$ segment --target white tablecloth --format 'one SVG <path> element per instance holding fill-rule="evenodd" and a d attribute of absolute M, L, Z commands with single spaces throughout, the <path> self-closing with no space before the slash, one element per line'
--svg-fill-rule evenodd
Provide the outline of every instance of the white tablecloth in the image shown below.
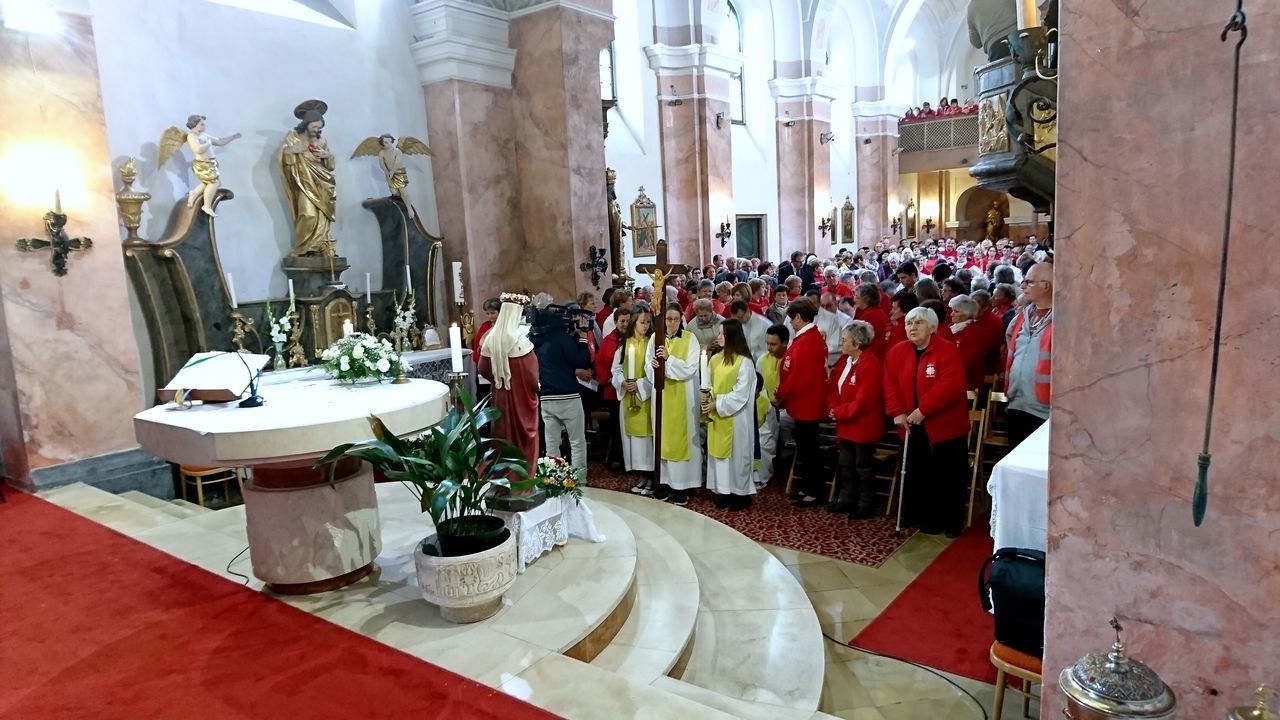
<path fill-rule="evenodd" d="M 995 548 L 1016 547 L 1046 551 L 1047 535 L 1049 442 L 1050 423 L 1047 421 L 1030 436 L 995 465 L 986 487 L 992 499 L 991 530 Z"/>
<path fill-rule="evenodd" d="M 518 548 L 518 572 L 523 573 L 527 565 L 557 546 L 564 545 L 570 536 L 594 542 L 603 542 L 606 538 L 595 526 L 594 519 L 585 499 L 580 502 L 569 496 L 565 495 L 548 500 L 530 511 L 511 513 L 493 510 L 494 515 L 502 518 L 507 526 L 517 538 Z"/>

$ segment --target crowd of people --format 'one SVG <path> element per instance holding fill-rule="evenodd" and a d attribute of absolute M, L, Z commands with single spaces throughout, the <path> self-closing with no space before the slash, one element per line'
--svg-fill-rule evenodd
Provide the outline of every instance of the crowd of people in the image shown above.
<path fill-rule="evenodd" d="M 551 307 L 568 320 L 551 328 L 535 321 L 529 337 L 540 368 L 539 389 L 545 453 L 558 454 L 566 435 L 573 465 L 586 468 L 586 419 L 593 408 L 607 410 L 611 468 L 634 475 L 633 492 L 684 505 L 693 491 L 706 487 L 720 507 L 742 511 L 759 489 L 796 469 L 794 505 L 817 507 L 830 471 L 824 468 L 819 424 L 834 423 L 840 495 L 827 509 L 860 520 L 877 512 L 873 462 L 876 446 L 892 431 L 902 439 L 907 473 L 903 521 L 928 533 L 958 534 L 963 528 L 968 484 L 969 391 L 980 391 L 993 374 L 1007 394 L 1010 444 L 1018 444 L 1048 417 L 1052 346 L 1053 263 L 1051 246 L 1032 237 L 1026 242 L 959 242 L 953 238 L 891 242 L 888 238 L 858 251 L 843 250 L 827 260 L 799 251 L 777 266 L 768 261 L 715 256 L 712 264 L 670 279 L 660 299 L 648 288 L 606 290 L 599 300 L 589 292 L 557 307 L 546 297 L 532 301 L 535 308 Z M 484 303 L 488 318 L 476 334 L 477 349 L 498 315 L 498 300 Z"/>
<path fill-rule="evenodd" d="M 978 110 L 978 104 L 971 99 L 962 102 L 957 98 L 949 99 L 943 96 L 936 107 L 926 101 L 920 106 L 910 108 L 900 122 L 905 123 L 959 115 L 977 114 Z"/>

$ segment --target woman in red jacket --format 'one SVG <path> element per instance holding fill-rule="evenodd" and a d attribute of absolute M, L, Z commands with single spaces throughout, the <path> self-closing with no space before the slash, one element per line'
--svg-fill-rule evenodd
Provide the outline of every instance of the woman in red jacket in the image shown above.
<path fill-rule="evenodd" d="M 848 513 L 850 519 L 864 519 L 874 516 L 875 493 L 874 456 L 876 446 L 884 434 L 883 366 L 877 354 L 870 350 L 875 341 L 875 330 L 869 322 L 856 320 L 843 330 L 842 343 L 843 355 L 834 367 L 828 380 L 828 397 L 831 419 L 836 422 L 836 433 L 839 440 L 838 473 L 840 491 L 839 500 L 828 508 L 832 513 Z"/>
<path fill-rule="evenodd" d="M 916 295 L 908 290 L 901 290 L 892 297 L 892 310 L 887 335 L 887 346 L 888 350 L 907 339 L 904 323 L 906 314 L 920 305 Z"/>
<path fill-rule="evenodd" d="M 905 325 L 908 340 L 892 348 L 886 358 L 884 388 L 886 410 L 905 439 L 909 433 L 905 486 L 902 490 L 904 501 L 904 523 L 919 526 L 924 534 L 944 533 L 954 538 L 963 530 L 968 472 L 967 439 L 969 420 L 964 367 L 960 353 L 954 345 L 934 336 L 938 328 L 937 316 L 929 308 L 919 307 L 906 314 Z"/>
<path fill-rule="evenodd" d="M 814 322 L 817 315 L 817 305 L 806 297 L 790 302 L 786 313 L 795 335 L 781 363 L 778 386 L 771 404 L 787 413 L 795 422 L 793 434 L 800 471 L 799 489 L 792 502 L 801 508 L 817 506 L 823 479 L 822 459 L 818 444 L 819 422 L 828 417 L 826 402 L 826 376 L 827 344 Z"/>

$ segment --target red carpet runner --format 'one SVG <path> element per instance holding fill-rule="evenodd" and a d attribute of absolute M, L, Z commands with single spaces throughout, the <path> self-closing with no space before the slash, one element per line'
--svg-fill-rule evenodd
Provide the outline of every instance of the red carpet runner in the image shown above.
<path fill-rule="evenodd" d="M 183 562 L 33 496 L 10 492 L 0 515 L 0 718 L 53 720 L 59 718 L 359 718 L 538 719 L 556 717 L 493 689 L 331 624 Z"/>
<path fill-rule="evenodd" d="M 909 530 L 900 537 L 894 535 L 895 518 L 879 516 L 867 520 L 853 521 L 842 515 L 831 514 L 821 507 L 802 509 L 794 507 L 784 495 L 785 481 L 770 484 L 755 496 L 751 509 L 739 512 L 717 509 L 713 502 L 713 495 L 705 490 L 691 493 L 687 509 L 701 513 L 735 529 L 755 541 L 825 556 L 857 564 L 878 567 L 904 543 L 915 530 Z M 591 462 L 588 471 L 588 483 L 594 487 L 626 492 L 636 483 L 632 474 L 609 471 L 603 463 Z"/>
<path fill-rule="evenodd" d="M 971 528 L 953 542 L 878 616 L 850 642 L 854 646 L 904 659 L 958 675 L 994 684 L 997 673 L 989 660 L 989 650 L 994 638 L 993 617 L 982 610 L 977 593 L 977 576 L 982 565 L 993 552 L 993 544 L 986 521 L 977 520 Z"/>

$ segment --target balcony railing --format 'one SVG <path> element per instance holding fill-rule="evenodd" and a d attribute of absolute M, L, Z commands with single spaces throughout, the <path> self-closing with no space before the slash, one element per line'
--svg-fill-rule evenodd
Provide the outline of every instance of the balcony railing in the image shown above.
<path fill-rule="evenodd" d="M 904 122 L 899 124 L 899 148 L 902 153 L 941 150 L 979 145 L 978 117 L 977 113 L 929 120 Z"/>

